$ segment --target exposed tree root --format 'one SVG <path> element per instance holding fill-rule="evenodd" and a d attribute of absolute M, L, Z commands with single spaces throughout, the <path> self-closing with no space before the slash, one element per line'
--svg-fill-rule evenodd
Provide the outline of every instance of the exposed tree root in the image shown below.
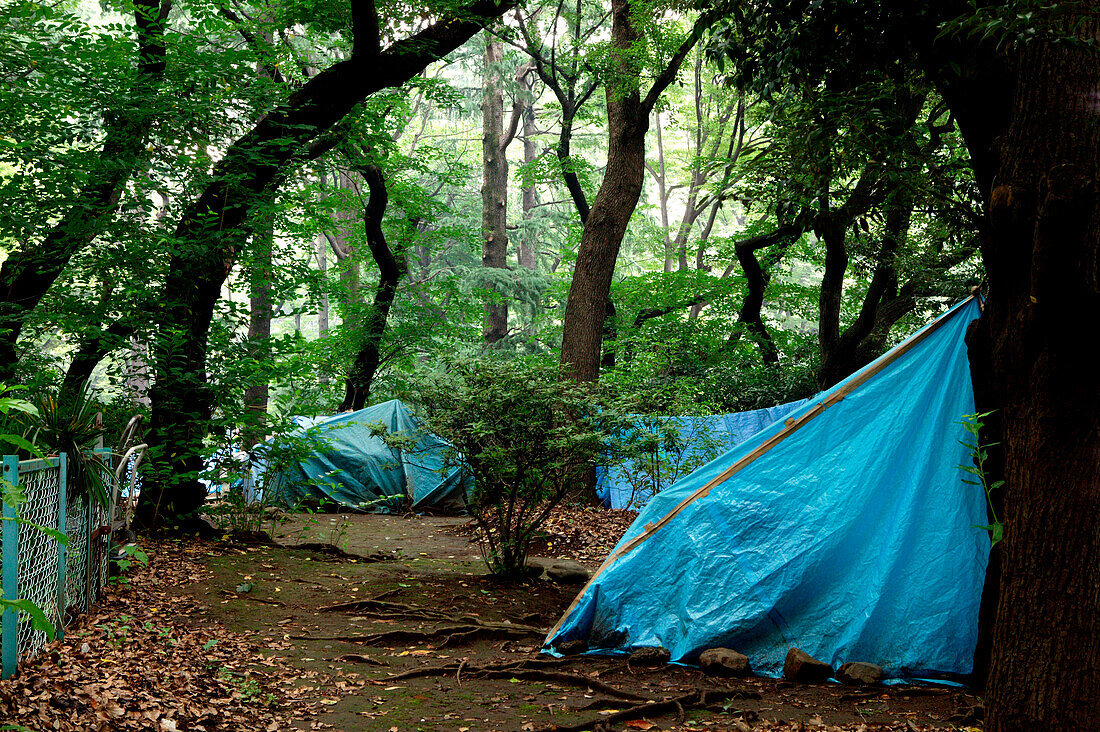
<path fill-rule="evenodd" d="M 505 671 L 523 669 L 541 668 L 559 666 L 566 662 L 564 659 L 523 659 L 523 660 L 483 666 L 470 666 L 465 662 L 454 663 L 411 670 L 387 677 L 384 681 L 388 683 L 392 681 L 423 677 L 440 676 L 448 676 L 452 673 L 458 673 L 460 669 L 468 675 L 475 674 L 479 671 Z"/>
<path fill-rule="evenodd" d="M 222 590 L 221 594 L 225 596 L 243 600 L 278 606 L 285 606 L 285 603 L 279 601 L 253 597 L 247 594 L 233 592 L 226 590 Z"/>
<path fill-rule="evenodd" d="M 321 636 L 290 636 L 295 640 L 334 641 L 372 645 L 384 645 L 388 643 L 400 643 L 414 641 L 426 642 L 438 638 L 442 639 L 438 647 L 443 647 L 457 640 L 464 641 L 482 637 L 501 637 L 509 639 L 534 635 L 541 637 L 545 635 L 545 629 L 507 623 L 478 623 L 474 624 L 442 626 L 428 630 L 402 629 L 359 635 Z"/>
<path fill-rule="evenodd" d="M 556 725 L 540 729 L 536 732 L 582 732 L 595 729 L 607 729 L 609 725 L 619 722 L 647 716 L 658 716 L 671 712 L 683 712 L 684 705 L 689 705 L 700 697 L 699 692 L 693 692 L 676 698 L 663 701 L 656 701 L 650 700 L 613 713 L 604 715 L 576 724 L 564 726 Z"/>
<path fill-rule="evenodd" d="M 705 706 L 730 699 L 743 698 L 760 698 L 759 693 L 752 691 L 738 690 L 698 689 L 689 693 L 669 699 L 658 701 L 650 699 L 617 712 L 603 715 L 573 725 L 563 726 L 553 726 L 541 729 L 536 732 L 582 732 L 586 730 L 597 730 L 608 729 L 611 724 L 647 716 L 658 716 L 671 713 L 677 714 L 678 724 L 682 724 L 687 715 L 684 709 Z"/>
<path fill-rule="evenodd" d="M 333 560 L 346 561 L 354 561 L 366 563 L 384 562 L 397 560 L 394 555 L 377 552 L 369 555 L 361 555 L 349 552 L 331 543 L 315 542 L 283 545 L 285 549 L 311 551 L 324 556 Z"/>
<path fill-rule="evenodd" d="M 369 665 L 384 667 L 388 667 L 389 664 L 381 660 L 358 654 L 346 654 L 338 657 L 338 660 L 354 663 L 359 663 Z"/>

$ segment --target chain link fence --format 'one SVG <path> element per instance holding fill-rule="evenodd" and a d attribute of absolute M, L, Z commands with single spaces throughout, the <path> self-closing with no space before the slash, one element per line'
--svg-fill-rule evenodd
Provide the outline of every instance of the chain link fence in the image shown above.
<path fill-rule="evenodd" d="M 5 600 L 27 600 L 38 608 L 60 636 L 68 620 L 74 615 L 87 610 L 99 598 L 107 578 L 109 550 L 109 510 L 86 494 L 68 495 L 68 461 L 63 454 L 55 459 L 19 461 L 16 456 L 3 456 L 3 477 L 25 500 L 16 508 L 4 504 L 0 552 L 3 558 L 2 591 Z M 29 615 L 7 607 L 3 613 L 0 634 L 0 655 L 4 679 L 14 673 L 19 659 L 36 654 L 48 640 L 46 633 L 34 628 Z M 113 479 L 107 459 L 94 469 L 100 472 L 105 485 L 110 486 Z M 67 547 L 42 529 L 62 531 L 70 538 Z"/>

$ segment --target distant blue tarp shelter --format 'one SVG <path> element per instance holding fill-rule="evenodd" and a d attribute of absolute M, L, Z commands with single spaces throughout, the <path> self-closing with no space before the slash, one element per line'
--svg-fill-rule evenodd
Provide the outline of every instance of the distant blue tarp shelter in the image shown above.
<path fill-rule="evenodd" d="M 692 472 L 690 467 L 681 473 L 682 466 L 699 466 L 726 452 L 804 404 L 808 400 L 804 399 L 762 409 L 721 415 L 666 417 L 659 418 L 663 424 L 675 426 L 683 449 L 673 456 L 662 450 L 662 462 L 673 472 L 673 477 Z M 639 509 L 647 503 L 655 492 L 653 485 L 636 461 L 628 461 L 598 472 L 597 492 L 606 507 L 617 509 Z"/>
<path fill-rule="evenodd" d="M 319 418 L 294 418 L 300 429 L 294 435 L 318 441 L 318 447 L 305 459 L 288 471 L 279 483 L 278 498 L 285 503 L 293 503 L 301 499 L 328 499 L 344 506 L 377 512 L 388 512 L 407 508 L 414 511 L 459 512 L 464 510 L 463 491 L 467 488 L 462 472 L 445 464 L 448 444 L 438 437 L 423 430 L 407 406 L 398 400 L 391 400 L 359 411 Z M 416 440 L 412 449 L 405 451 L 388 447 L 381 438 L 371 435 L 371 426 L 384 423 L 389 433 L 410 436 Z"/>
<path fill-rule="evenodd" d="M 980 314 L 977 299 L 968 299 L 847 380 L 822 393 L 750 439 L 654 497 L 546 639 L 550 648 L 569 639 L 586 639 L 592 652 L 621 654 L 642 646 L 665 646 L 674 661 L 692 663 L 705 648 L 730 647 L 748 655 L 757 672 L 778 676 L 788 649 L 795 646 L 835 666 L 848 660 L 878 663 L 891 677 L 970 673 L 977 634 L 977 619 L 989 548 L 984 497 L 980 489 L 964 483 L 960 466 L 971 461 L 960 420 L 975 411 L 964 336 L 967 325 Z"/>

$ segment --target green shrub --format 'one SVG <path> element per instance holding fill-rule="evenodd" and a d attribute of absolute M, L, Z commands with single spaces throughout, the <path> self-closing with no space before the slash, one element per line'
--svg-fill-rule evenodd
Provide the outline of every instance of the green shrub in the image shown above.
<path fill-rule="evenodd" d="M 625 419 L 624 411 L 604 401 L 594 385 L 559 381 L 556 367 L 501 355 L 488 354 L 473 358 L 452 358 L 438 369 L 420 375 L 411 382 L 413 391 L 403 398 L 414 406 L 424 428 L 450 443 L 446 468 L 461 467 L 473 478 L 473 487 L 466 496 L 467 509 L 486 538 L 486 561 L 492 573 L 508 577 L 522 576 L 529 544 L 553 507 L 583 486 L 585 478 L 597 465 L 615 463 L 633 450 L 638 440 L 648 438 Z M 383 435 L 391 445 L 413 450 L 412 439 L 398 435 Z"/>

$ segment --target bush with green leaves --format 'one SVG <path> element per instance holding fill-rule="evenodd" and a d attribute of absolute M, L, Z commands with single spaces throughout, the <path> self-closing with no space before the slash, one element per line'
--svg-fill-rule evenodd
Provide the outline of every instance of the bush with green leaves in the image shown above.
<path fill-rule="evenodd" d="M 553 508 L 584 485 L 584 479 L 597 466 L 617 462 L 637 449 L 639 442 L 653 439 L 633 426 L 624 409 L 605 400 L 595 385 L 560 381 L 556 366 L 525 359 L 489 353 L 474 358 L 454 357 L 415 378 L 405 400 L 413 404 L 424 429 L 448 441 L 445 470 L 461 467 L 472 479 L 473 486 L 466 495 L 466 508 L 485 536 L 485 558 L 491 572 L 506 577 L 522 577 L 529 545 Z M 389 434 L 383 436 L 390 445 L 400 447 L 415 458 L 415 437 Z"/>

